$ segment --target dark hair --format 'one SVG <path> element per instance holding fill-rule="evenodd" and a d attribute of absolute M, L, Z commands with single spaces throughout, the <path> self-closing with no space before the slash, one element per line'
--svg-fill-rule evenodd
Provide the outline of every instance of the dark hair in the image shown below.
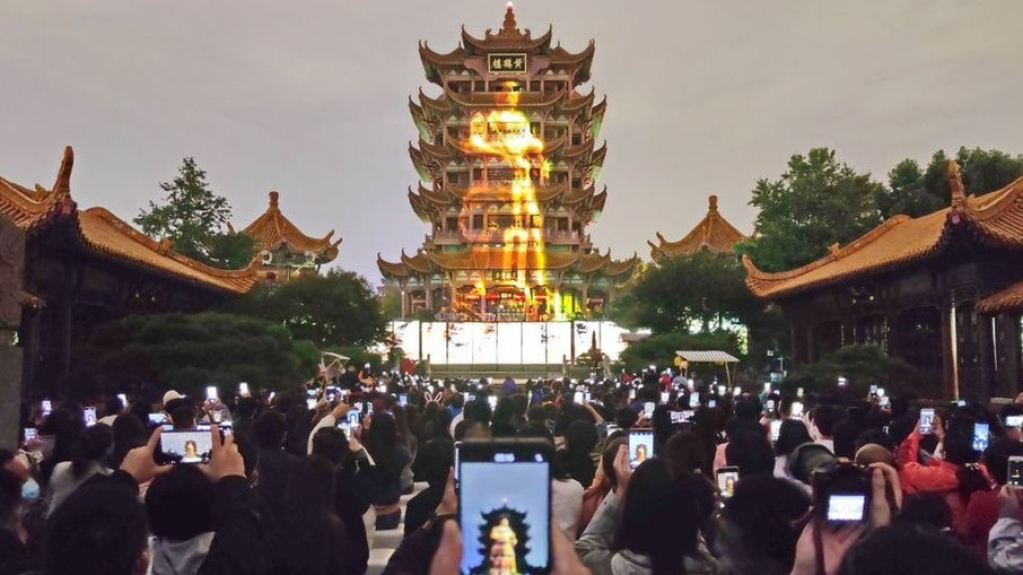
<path fill-rule="evenodd" d="M 345 539 L 343 522 L 334 514 L 335 504 L 335 473 L 331 462 L 317 455 L 310 455 L 298 462 L 290 474 L 284 496 L 285 519 L 283 524 L 280 556 L 285 564 L 279 572 L 300 573 L 334 573 L 342 571 L 342 557 Z"/>
<path fill-rule="evenodd" d="M 872 444 L 878 445 L 890 451 L 894 451 L 895 445 L 890 436 L 879 429 L 873 428 L 869 428 L 860 433 L 856 440 L 856 452 L 865 445 Z"/>
<path fill-rule="evenodd" d="M 155 478 L 148 489 L 145 498 L 145 506 L 150 528 L 154 536 L 177 542 L 184 541 L 205 532 L 213 530 L 214 485 L 198 467 L 191 465 L 176 465 L 168 472 Z"/>
<path fill-rule="evenodd" d="M 195 428 L 196 411 L 196 407 L 190 399 L 186 398 L 177 398 L 165 405 L 165 410 L 171 418 L 174 429 L 178 430 Z"/>
<path fill-rule="evenodd" d="M 841 418 L 841 411 L 839 407 L 831 405 L 822 405 L 814 409 L 812 420 L 821 435 L 828 438 L 833 437 L 835 426 Z"/>
<path fill-rule="evenodd" d="M 975 553 L 950 537 L 928 527 L 897 521 L 888 526 L 869 531 L 847 551 L 836 575 L 958 575 L 968 573 L 972 575 L 984 575 L 993 573 L 986 563 L 978 558 Z"/>
<path fill-rule="evenodd" d="M 578 420 L 571 423 L 566 430 L 565 437 L 566 449 L 570 451 L 578 453 L 589 454 L 595 447 L 599 438 L 595 425 L 591 422 Z"/>
<path fill-rule="evenodd" d="M 651 558 L 653 575 L 682 574 L 684 558 L 697 552 L 699 528 L 697 514 L 695 479 L 691 476 L 673 478 L 664 462 L 656 458 L 651 458 L 642 463 L 633 474 L 622 505 L 621 517 L 612 548 L 616 551 L 626 550 Z"/>
<path fill-rule="evenodd" d="M 351 458 L 351 452 L 348 439 L 343 431 L 335 427 L 322 427 L 313 435 L 311 453 L 329 460 L 334 466 L 344 466 Z"/>
<path fill-rule="evenodd" d="M 774 467 L 774 456 L 769 441 L 761 434 L 749 432 L 741 432 L 731 438 L 726 447 L 725 454 L 728 464 L 739 467 L 740 477 L 744 478 L 757 474 L 772 474 Z"/>
<path fill-rule="evenodd" d="M 147 427 L 135 415 L 128 413 L 117 416 L 112 424 L 113 444 L 113 450 L 108 460 L 109 467 L 113 469 L 119 468 L 125 456 L 130 450 L 145 445 L 148 439 Z"/>
<path fill-rule="evenodd" d="M 937 493 L 914 493 L 906 496 L 897 519 L 899 521 L 924 525 L 939 529 L 952 528 L 952 513 L 943 496 Z"/>
<path fill-rule="evenodd" d="M 959 465 L 956 475 L 959 484 L 957 490 L 963 497 L 969 498 L 974 492 L 990 490 L 990 486 L 986 477 L 976 464 L 979 458 L 979 454 L 973 450 L 972 441 L 972 434 L 957 426 L 951 426 L 946 433 L 944 441 L 945 459 L 948 463 Z"/>
<path fill-rule="evenodd" d="M 491 430 L 494 437 L 511 437 L 515 435 L 516 431 L 513 421 L 516 414 L 514 405 L 510 396 L 504 396 L 499 399 L 493 414 Z"/>
<path fill-rule="evenodd" d="M 71 474 L 76 479 L 80 479 L 87 470 L 90 463 L 102 462 L 107 456 L 113 444 L 113 434 L 111 428 L 105 425 L 99 424 L 84 428 L 81 433 L 79 439 L 73 451 L 71 462 Z"/>
<path fill-rule="evenodd" d="M 257 443 L 261 449 L 280 449 L 283 445 L 286 439 L 288 426 L 286 416 L 276 411 L 268 411 L 257 418 L 253 425 L 253 433 Z"/>
<path fill-rule="evenodd" d="M 365 430 L 363 443 L 366 449 L 379 465 L 391 460 L 391 456 L 395 450 L 397 441 L 397 434 L 396 425 L 393 417 L 385 412 L 373 413 L 370 427 Z"/>
<path fill-rule="evenodd" d="M 983 454 L 983 458 L 989 474 L 999 485 L 1003 485 L 1007 484 L 1008 464 L 1009 456 L 1023 456 L 1023 443 L 1014 440 L 1002 438 L 993 442 Z"/>
<path fill-rule="evenodd" d="M 466 403 L 463 410 L 463 418 L 466 419 L 483 423 L 489 425 L 492 414 L 489 402 L 484 399 L 477 399 Z"/>
<path fill-rule="evenodd" d="M 682 430 L 672 435 L 666 442 L 662 457 L 673 477 L 677 477 L 681 474 L 700 473 L 706 463 L 703 445 L 700 439 L 693 432 L 686 430 Z"/>
<path fill-rule="evenodd" d="M 796 547 L 800 532 L 795 526 L 800 518 L 805 515 L 810 505 L 810 499 L 804 490 L 789 481 L 768 476 L 754 476 L 739 481 L 736 485 L 733 497 L 729 499 L 722 511 L 719 532 L 719 543 L 726 548 L 726 554 L 735 566 L 737 573 L 789 573 L 794 563 Z"/>
<path fill-rule="evenodd" d="M 145 510 L 138 500 L 137 488 L 101 478 L 84 483 L 77 489 L 50 515 L 45 524 L 41 550 L 45 573 L 52 575 L 132 575 L 137 567 L 141 554 L 148 547 L 148 534 Z"/>
<path fill-rule="evenodd" d="M 619 427 L 624 430 L 630 429 L 635 425 L 639 418 L 638 412 L 630 406 L 626 405 L 619 409 L 617 414 L 616 421 Z"/>
<path fill-rule="evenodd" d="M 258 404 L 254 397 L 243 396 L 237 400 L 235 410 L 237 417 L 253 418 L 258 408 Z"/>
<path fill-rule="evenodd" d="M 104 416 L 119 416 L 126 406 L 121 402 L 120 398 L 115 396 L 107 399 L 104 404 Z"/>
<path fill-rule="evenodd" d="M 833 440 L 834 452 L 836 456 L 846 458 L 851 460 L 855 458 L 856 448 L 856 439 L 858 436 L 860 428 L 850 419 L 843 419 L 835 424 L 833 430 Z"/>
<path fill-rule="evenodd" d="M 774 449 L 776 455 L 781 456 L 788 456 L 797 446 L 813 441 L 803 421 L 791 419 L 785 419 L 780 426 L 779 437 Z"/>
<path fill-rule="evenodd" d="M 6 524 L 14 515 L 18 508 L 22 498 L 22 481 L 15 473 L 7 469 L 0 464 L 0 522 Z"/>
<path fill-rule="evenodd" d="M 436 438 L 426 442 L 416 455 L 421 458 L 422 464 L 421 470 L 423 478 L 433 487 L 442 486 L 446 483 L 450 470 L 454 463 L 454 443 L 448 438 Z"/>

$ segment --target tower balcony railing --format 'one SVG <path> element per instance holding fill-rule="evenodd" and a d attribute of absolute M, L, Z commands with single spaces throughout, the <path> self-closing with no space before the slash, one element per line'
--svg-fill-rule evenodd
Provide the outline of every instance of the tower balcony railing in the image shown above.
<path fill-rule="evenodd" d="M 433 239 L 435 243 L 441 243 L 445 244 L 460 243 L 463 241 L 463 236 L 460 230 L 442 230 L 434 232 Z"/>

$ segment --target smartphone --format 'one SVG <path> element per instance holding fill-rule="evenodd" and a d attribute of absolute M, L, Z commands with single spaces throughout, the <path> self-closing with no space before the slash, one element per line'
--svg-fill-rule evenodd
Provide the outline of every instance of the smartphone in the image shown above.
<path fill-rule="evenodd" d="M 870 385 L 869 392 L 870 396 L 874 396 L 878 394 L 878 386 L 876 385 Z"/>
<path fill-rule="evenodd" d="M 315 399 L 307 399 L 306 404 L 307 402 L 307 410 L 311 410 L 315 409 L 316 405 L 319 402 Z"/>
<path fill-rule="evenodd" d="M 717 395 L 719 396 L 723 396 L 726 394 L 727 390 L 725 385 L 718 385 L 717 388 Z"/>
<path fill-rule="evenodd" d="M 798 398 L 802 398 L 804 395 L 804 389 L 803 387 L 799 387 L 797 390 L 797 396 Z"/>
<path fill-rule="evenodd" d="M 886 392 L 884 388 L 880 388 L 880 386 L 877 390 L 877 395 L 880 397 L 884 397 L 886 396 Z"/>
<path fill-rule="evenodd" d="M 715 399 L 712 399 L 708 400 L 707 405 L 710 408 L 716 408 L 717 404 L 717 402 Z"/>
<path fill-rule="evenodd" d="M 880 402 L 880 407 L 881 407 L 886 409 L 891 407 L 891 401 L 890 397 L 886 396 L 882 396 Z"/>
<path fill-rule="evenodd" d="M 583 393 L 583 403 L 590 403 L 591 401 L 591 392 L 587 391 Z"/>
<path fill-rule="evenodd" d="M 128 402 L 127 395 L 123 393 L 119 393 L 121 394 L 117 394 L 118 399 L 120 400 L 123 407 L 128 407 Z"/>
<path fill-rule="evenodd" d="M 1018 428 L 1023 428 L 1023 415 L 1011 415 L 1006 417 L 1006 421 L 1005 423 L 1007 427 Z"/>
<path fill-rule="evenodd" d="M 920 409 L 919 430 L 920 434 L 925 435 L 933 434 L 933 425 L 935 414 L 935 410 L 930 408 Z"/>
<path fill-rule="evenodd" d="M 37 428 L 32 427 L 28 427 L 23 429 L 23 435 L 24 441 L 23 445 L 31 442 L 37 440 L 38 436 Z"/>
<path fill-rule="evenodd" d="M 696 412 L 692 410 L 683 410 L 682 412 L 682 416 L 685 421 L 691 421 L 695 418 L 695 414 Z"/>
<path fill-rule="evenodd" d="M 160 440 L 160 449 L 164 460 L 173 463 L 183 463 L 187 464 L 200 463 L 209 463 L 212 452 L 212 439 L 209 431 L 166 431 L 162 433 Z"/>
<path fill-rule="evenodd" d="M 398 396 L 398 401 L 399 405 L 404 406 L 408 405 L 408 394 L 406 393 L 400 393 Z"/>
<path fill-rule="evenodd" d="M 670 411 L 670 421 L 672 424 L 676 424 L 684 422 L 684 415 L 683 411 Z"/>
<path fill-rule="evenodd" d="M 463 549 L 460 571 L 462 575 L 504 572 L 542 575 L 550 572 L 552 565 L 551 540 L 551 462 L 554 457 L 553 446 L 546 441 L 528 439 L 506 440 L 467 440 L 456 445 L 455 458 L 457 468 L 459 524 L 464 532 L 474 534 L 476 544 L 466 544 Z"/>
<path fill-rule="evenodd" d="M 770 425 L 770 442 L 775 443 L 780 439 L 780 429 L 782 424 L 782 420 L 771 420 Z"/>
<path fill-rule="evenodd" d="M 654 402 L 646 402 L 643 404 L 644 408 L 644 413 L 647 418 L 652 418 L 656 405 Z"/>
<path fill-rule="evenodd" d="M 97 413 L 95 407 L 86 407 L 83 411 L 83 417 L 85 425 L 89 427 L 96 425 L 97 421 Z"/>
<path fill-rule="evenodd" d="M 208 386 L 206 389 L 206 398 L 208 401 L 217 400 L 218 398 L 218 391 L 216 386 Z"/>
<path fill-rule="evenodd" d="M 987 423 L 978 422 L 974 424 L 973 441 L 973 451 L 982 452 L 986 450 L 989 444 L 990 431 L 989 430 L 989 424 Z"/>
<path fill-rule="evenodd" d="M 690 393 L 689 400 L 689 406 L 691 409 L 695 409 L 699 408 L 700 404 L 700 393 L 695 391 Z"/>
<path fill-rule="evenodd" d="M 635 469 L 644 461 L 654 456 L 654 438 L 652 429 L 633 429 L 628 432 L 628 440 L 629 460 L 630 468 Z"/>
<path fill-rule="evenodd" d="M 1023 456 L 1010 456 L 1008 459 L 1007 484 L 1013 486 L 1023 486 Z"/>
<path fill-rule="evenodd" d="M 966 407 L 967 403 L 965 400 L 958 400 L 956 403 L 957 407 Z"/>
<path fill-rule="evenodd" d="M 766 411 L 771 412 L 773 412 L 775 408 L 775 400 L 767 400 L 765 407 Z"/>
<path fill-rule="evenodd" d="M 497 408 L 497 406 L 499 397 L 492 395 L 487 397 L 487 400 L 492 411 L 493 410 Z"/>
<path fill-rule="evenodd" d="M 717 486 L 722 499 L 727 500 L 733 496 L 735 487 L 739 479 L 739 468 L 734 466 L 726 466 L 718 469 L 715 474 Z"/>
<path fill-rule="evenodd" d="M 738 387 L 733 388 L 733 397 L 738 397 L 742 394 L 742 390 L 741 388 L 737 386 Z"/>
<path fill-rule="evenodd" d="M 244 396 L 250 396 L 250 391 L 248 383 L 244 382 L 240 382 L 238 387 L 239 395 Z"/>
<path fill-rule="evenodd" d="M 337 428 L 342 430 L 345 435 L 346 439 L 351 439 L 352 435 L 351 434 L 351 426 L 347 420 L 340 420 L 336 425 Z"/>
<path fill-rule="evenodd" d="M 577 404 L 579 404 L 583 403 L 584 399 L 583 392 L 579 391 L 575 391 L 573 394 L 573 402 Z"/>
<path fill-rule="evenodd" d="M 630 401 L 635 400 L 636 396 L 636 390 L 633 388 L 629 390 L 629 392 L 628 396 Z"/>
<path fill-rule="evenodd" d="M 804 406 L 802 402 L 795 401 L 791 404 L 790 409 L 790 418 L 795 419 L 802 419 L 804 412 Z"/>
<path fill-rule="evenodd" d="M 147 417 L 150 424 L 155 425 L 164 425 L 167 421 L 167 414 L 163 412 L 158 412 L 156 413 L 149 413 Z"/>
<path fill-rule="evenodd" d="M 52 410 L 52 401 L 47 399 L 48 400 L 42 400 L 41 404 L 41 408 L 43 416 L 47 416 L 51 414 Z"/>

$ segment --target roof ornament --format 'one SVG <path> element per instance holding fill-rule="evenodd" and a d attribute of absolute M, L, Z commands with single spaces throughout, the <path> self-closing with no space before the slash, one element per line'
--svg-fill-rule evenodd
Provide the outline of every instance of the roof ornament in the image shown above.
<path fill-rule="evenodd" d="M 955 159 L 948 162 L 948 173 L 950 182 L 951 196 L 951 204 L 950 217 L 952 224 L 956 224 L 960 223 L 961 213 L 965 206 L 966 196 L 963 182 L 959 166 Z"/>
<path fill-rule="evenodd" d="M 276 191 L 270 191 L 269 194 L 269 205 L 270 209 L 279 209 L 279 193 Z"/>
<path fill-rule="evenodd" d="M 508 2 L 505 16 L 501 33 L 504 34 L 518 34 L 520 33 L 517 27 L 517 23 L 515 18 L 513 2 Z"/>
<path fill-rule="evenodd" d="M 718 212 L 718 196 L 714 195 L 710 195 L 708 199 L 709 201 L 709 212 Z"/>
<path fill-rule="evenodd" d="M 66 146 L 59 171 L 51 192 L 56 197 L 70 197 L 70 178 L 74 160 L 73 150 L 70 146 Z"/>

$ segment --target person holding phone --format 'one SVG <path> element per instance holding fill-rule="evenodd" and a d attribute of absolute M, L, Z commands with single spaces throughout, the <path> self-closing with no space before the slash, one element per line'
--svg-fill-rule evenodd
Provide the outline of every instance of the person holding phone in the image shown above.
<path fill-rule="evenodd" d="M 109 455 L 113 445 L 113 433 L 111 428 L 105 425 L 96 425 L 82 430 L 72 452 L 72 460 L 59 463 L 54 467 L 48 486 L 50 490 L 50 504 L 47 514 L 50 515 L 62 504 L 64 500 L 89 479 L 96 475 L 110 475 L 113 471 L 105 466 L 104 460 Z"/>

